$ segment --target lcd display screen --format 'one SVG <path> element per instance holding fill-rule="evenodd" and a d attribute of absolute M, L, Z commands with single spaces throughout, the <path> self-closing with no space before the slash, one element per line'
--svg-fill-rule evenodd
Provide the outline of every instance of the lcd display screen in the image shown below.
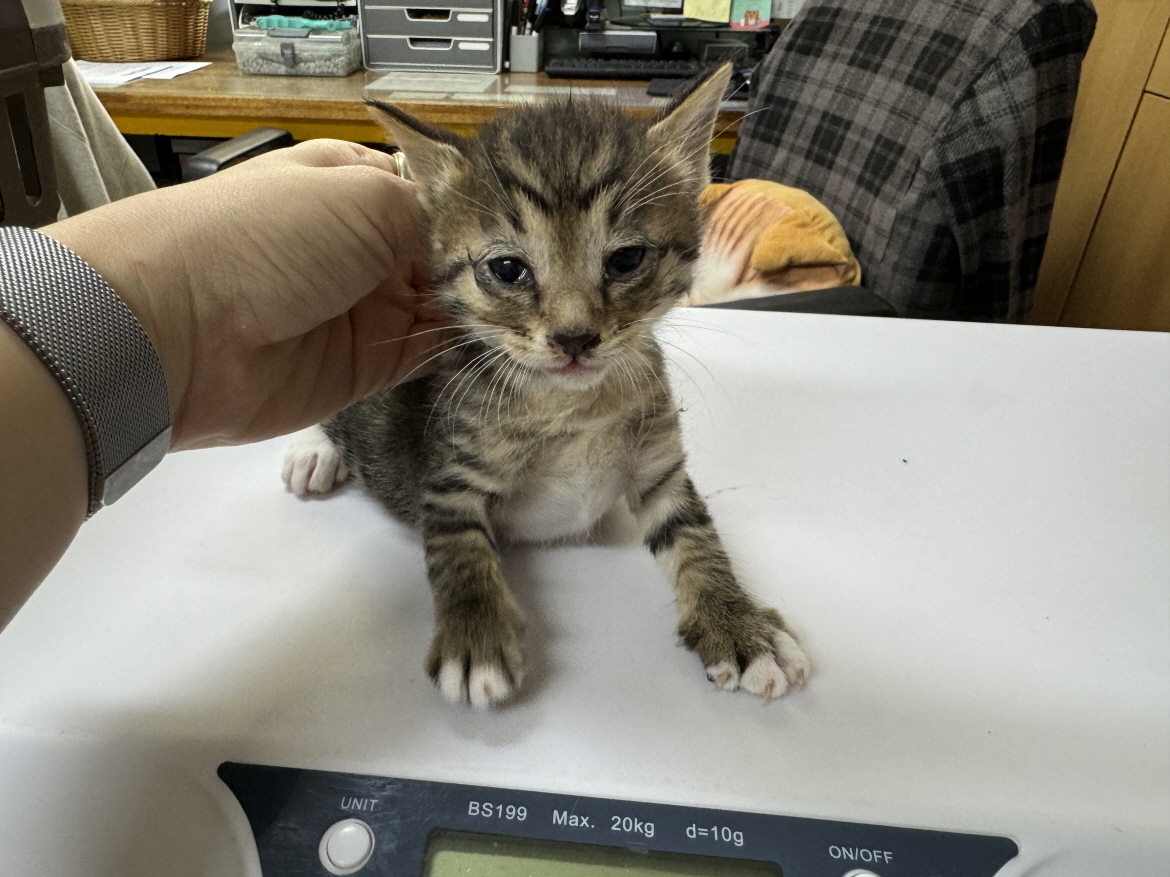
<path fill-rule="evenodd" d="M 713 877 L 782 877 L 782 869 L 776 863 L 654 851 L 639 851 L 595 845 L 441 830 L 433 832 L 429 840 L 423 877 Z"/>

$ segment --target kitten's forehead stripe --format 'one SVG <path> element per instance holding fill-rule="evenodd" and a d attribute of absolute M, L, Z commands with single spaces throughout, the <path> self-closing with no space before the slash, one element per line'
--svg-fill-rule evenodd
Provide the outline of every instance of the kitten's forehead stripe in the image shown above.
<path fill-rule="evenodd" d="M 520 193 L 539 209 L 544 215 L 552 217 L 558 214 L 552 202 L 553 200 L 540 192 L 533 186 L 521 180 L 506 168 L 498 167 L 495 170 L 500 182 L 506 191 L 511 191 Z"/>
<path fill-rule="evenodd" d="M 610 167 L 603 177 L 585 188 L 578 198 L 576 206 L 582 211 L 588 211 L 595 200 L 608 190 L 618 185 L 627 174 L 628 169 L 618 164 Z"/>

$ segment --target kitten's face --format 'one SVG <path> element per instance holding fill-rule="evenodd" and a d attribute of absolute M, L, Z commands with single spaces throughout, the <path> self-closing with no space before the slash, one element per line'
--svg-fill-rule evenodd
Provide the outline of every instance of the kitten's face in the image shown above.
<path fill-rule="evenodd" d="M 620 356 L 634 356 L 630 343 L 687 291 L 700 240 L 695 185 L 689 166 L 679 168 L 676 157 L 654 155 L 641 126 L 620 117 L 603 117 L 596 108 L 557 107 L 526 114 L 535 130 L 568 119 L 568 124 L 545 137 L 515 128 L 489 132 L 496 135 L 468 150 L 466 165 L 432 209 L 436 250 L 445 279 L 440 290 L 459 322 L 481 327 L 479 336 L 525 367 L 532 376 L 546 376 L 566 386 L 588 386 L 597 382 Z"/>
<path fill-rule="evenodd" d="M 486 126 L 475 140 L 428 137 L 420 144 L 418 131 L 388 122 L 407 155 L 431 219 L 435 258 L 436 288 L 455 320 L 491 348 L 484 361 L 508 359 L 516 375 L 569 388 L 593 387 L 625 360 L 642 356 L 637 343 L 688 289 L 701 238 L 697 196 L 707 182 L 707 145 L 727 76 L 720 70 L 655 125 L 625 117 L 613 108 L 591 103 L 562 103 L 517 111 Z"/>

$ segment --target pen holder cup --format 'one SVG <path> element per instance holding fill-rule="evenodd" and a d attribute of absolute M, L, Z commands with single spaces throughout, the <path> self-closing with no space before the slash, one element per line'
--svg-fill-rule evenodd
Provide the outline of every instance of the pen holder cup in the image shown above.
<path fill-rule="evenodd" d="M 510 36 L 510 67 L 510 72 L 536 73 L 541 69 L 542 62 L 543 34 L 539 32 L 529 35 L 522 36 L 517 34 L 517 29 L 512 26 Z"/>

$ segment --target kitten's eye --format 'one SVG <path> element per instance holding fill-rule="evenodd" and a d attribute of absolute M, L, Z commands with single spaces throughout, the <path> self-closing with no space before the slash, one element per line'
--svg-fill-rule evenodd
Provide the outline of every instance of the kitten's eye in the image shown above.
<path fill-rule="evenodd" d="M 609 277 L 616 279 L 631 273 L 641 266 L 646 254 L 646 248 L 641 246 L 627 246 L 612 253 L 606 263 L 606 271 Z"/>
<path fill-rule="evenodd" d="M 513 285 L 526 282 L 531 276 L 530 270 L 524 262 L 518 259 L 509 257 L 503 257 L 490 260 L 488 264 L 489 269 L 494 276 L 503 283 Z"/>

